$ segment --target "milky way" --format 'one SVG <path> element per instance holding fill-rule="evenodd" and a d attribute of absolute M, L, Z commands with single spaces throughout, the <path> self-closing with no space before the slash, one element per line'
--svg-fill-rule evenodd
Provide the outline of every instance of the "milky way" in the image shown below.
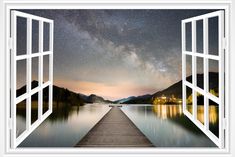
<path fill-rule="evenodd" d="M 94 93 L 109 99 L 113 100 L 134 95 L 150 94 L 163 89 L 180 80 L 181 80 L 181 20 L 187 18 L 205 13 L 212 12 L 212 10 L 23 10 L 21 11 L 49 18 L 54 20 L 54 81 L 56 85 L 63 86 L 77 92 L 88 94 Z"/>

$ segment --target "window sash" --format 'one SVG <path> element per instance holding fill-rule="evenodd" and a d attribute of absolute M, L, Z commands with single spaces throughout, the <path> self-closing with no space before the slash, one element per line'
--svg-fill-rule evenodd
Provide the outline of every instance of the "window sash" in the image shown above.
<path fill-rule="evenodd" d="M 225 100 L 224 99 L 224 71 L 225 73 L 224 64 L 224 47 L 223 43 L 224 37 L 224 11 L 218 11 L 186 19 L 181 21 L 182 37 L 182 87 L 183 91 L 182 95 L 183 101 L 183 113 L 198 127 L 220 148 L 224 148 L 224 131 L 225 127 L 224 121 L 225 123 L 224 104 Z M 213 17 L 218 17 L 218 55 L 212 55 L 208 53 L 208 19 Z M 208 69 L 209 65 L 209 59 L 218 61 L 219 65 L 218 69 L 219 81 L 219 88 L 218 86 L 219 93 L 219 97 L 212 95 L 209 91 L 209 73 Z M 209 99 L 217 103 L 219 108 L 219 137 L 215 136 L 209 129 Z M 196 52 L 196 45 L 197 47 L 196 38 L 196 21 L 203 20 L 203 53 Z M 197 92 L 204 96 L 204 126 L 197 118 Z M 204 89 L 199 88 L 197 85 L 197 63 L 196 58 L 198 57 L 203 58 L 203 75 Z M 192 46 L 192 51 L 186 51 L 186 23 L 188 23 L 191 22 Z M 186 55 L 192 56 L 192 83 L 188 82 L 186 79 Z M 192 115 L 186 108 L 186 87 L 192 88 L 192 95 L 193 99 L 192 106 Z"/>
<path fill-rule="evenodd" d="M 53 78 L 53 32 L 54 28 L 53 20 L 48 19 L 41 17 L 17 11 L 11 11 L 11 37 L 12 41 L 11 56 L 11 123 L 12 121 L 11 128 L 11 133 L 10 131 L 11 137 L 11 148 L 15 148 L 34 130 L 52 113 Z M 17 55 L 17 17 L 22 17 L 27 19 L 26 25 L 27 31 L 26 36 L 27 40 L 26 53 L 25 55 Z M 16 77 L 17 61 L 21 60 L 26 59 L 26 93 L 18 97 L 17 98 L 16 91 L 17 90 L 16 83 Z M 16 117 L 17 115 L 16 110 L 17 104 L 26 99 L 26 130 L 17 137 L 16 132 Z M 32 20 L 35 20 L 39 22 L 39 53 L 32 53 Z M 38 79 L 39 85 L 37 88 L 31 89 L 32 67 L 32 57 L 39 57 L 38 75 Z M 31 98 L 33 94 L 38 93 L 38 119 L 31 125 Z M 49 23 L 49 51 L 43 52 L 43 26 L 44 22 Z M 43 83 L 43 57 L 47 55 L 49 56 L 49 81 Z M 43 114 L 43 89 L 49 87 L 49 94 L 48 111 Z"/>

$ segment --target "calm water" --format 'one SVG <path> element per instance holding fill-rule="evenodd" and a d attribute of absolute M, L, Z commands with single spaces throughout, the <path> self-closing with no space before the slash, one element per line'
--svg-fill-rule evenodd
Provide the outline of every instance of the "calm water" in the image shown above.
<path fill-rule="evenodd" d="M 53 113 L 34 131 L 21 143 L 20 147 L 71 147 L 73 146 L 84 137 L 89 130 L 111 109 L 107 105 L 97 104 L 89 104 L 79 107 L 72 107 L 68 109 L 64 108 L 60 108 L 58 109 L 54 108 Z M 23 127 L 25 122 L 25 118 L 20 115 L 17 116 L 18 122 Z"/>
<path fill-rule="evenodd" d="M 149 139 L 155 146 L 162 147 L 208 147 L 215 146 L 194 124 L 183 115 L 181 105 L 160 105 L 154 106 L 144 105 L 128 105 L 121 108 L 124 112 Z M 87 105 L 79 107 L 54 108 L 52 114 L 34 131 L 23 141 L 20 147 L 72 147 L 85 136 L 88 131 L 111 109 L 107 105 L 97 104 L 87 104 Z M 25 117 L 24 111 L 17 115 L 18 130 L 25 128 Z M 210 124 L 219 120 L 216 113 L 210 118 Z M 201 112 L 197 112 L 199 113 L 198 117 L 203 117 Z"/>
<path fill-rule="evenodd" d="M 148 138 L 155 146 L 160 147 L 215 147 L 215 144 L 190 121 L 183 113 L 181 105 L 156 105 L 152 106 L 148 105 L 130 105 L 126 106 L 123 106 L 121 109 Z M 218 119 L 215 109 L 209 109 L 215 112 L 214 114 L 209 114 L 211 115 L 210 120 L 210 125 L 214 125 Z M 202 112 L 198 112 L 198 117 L 202 117 Z M 211 106 L 212 108 L 216 106 Z"/>

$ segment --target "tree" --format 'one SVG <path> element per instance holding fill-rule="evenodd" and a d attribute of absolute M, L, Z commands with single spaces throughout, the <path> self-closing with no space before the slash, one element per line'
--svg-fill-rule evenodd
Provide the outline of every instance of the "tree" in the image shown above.
<path fill-rule="evenodd" d="M 209 92 L 214 95 L 218 97 L 219 96 L 218 92 L 215 91 L 215 89 L 210 89 L 210 91 Z"/>
<path fill-rule="evenodd" d="M 152 104 L 153 103 L 155 105 L 159 104 L 158 103 L 158 99 L 159 98 L 155 97 L 154 96 Z"/>
<path fill-rule="evenodd" d="M 189 96 L 186 101 L 187 104 L 192 104 L 193 98 L 192 94 L 190 95 Z"/>

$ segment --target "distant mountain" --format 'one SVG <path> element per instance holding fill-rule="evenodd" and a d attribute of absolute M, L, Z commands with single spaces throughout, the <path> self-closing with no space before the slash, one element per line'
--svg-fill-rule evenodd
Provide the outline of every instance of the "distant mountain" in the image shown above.
<path fill-rule="evenodd" d="M 94 94 L 89 95 L 86 99 L 86 102 L 89 103 L 114 103 L 112 101 L 106 100 L 103 98 Z"/>
<path fill-rule="evenodd" d="M 182 81 L 180 81 L 163 90 L 155 93 L 154 92 L 153 97 L 159 97 L 163 95 L 168 96 L 166 97 L 171 97 L 173 95 L 177 98 L 182 98 Z M 210 72 L 209 75 L 209 85 L 210 89 L 215 89 L 213 90 L 218 91 L 218 73 L 212 72 Z M 203 88 L 204 80 L 204 75 L 202 74 L 197 74 L 197 86 Z M 186 79 L 187 81 L 192 82 L 192 76 L 188 76 Z M 190 94 L 191 93 L 187 93 L 187 98 Z"/>
<path fill-rule="evenodd" d="M 159 91 L 151 95 L 149 94 L 141 96 L 133 96 L 115 101 L 115 102 L 119 103 L 128 104 L 147 104 L 152 103 L 153 98 L 157 97 L 161 97 L 163 95 L 170 97 L 173 95 L 177 98 L 182 98 L 182 80 L 178 82 L 161 91 Z M 217 93 L 218 91 L 218 73 L 213 72 L 209 72 L 209 85 L 210 89 L 214 89 Z M 203 87 L 203 81 L 204 75 L 202 74 L 197 74 L 197 84 L 199 87 Z M 190 83 L 192 80 L 192 76 L 189 76 L 185 79 L 188 80 Z M 190 94 L 191 93 L 187 93 L 187 98 Z"/>
<path fill-rule="evenodd" d="M 79 94 L 81 98 L 82 99 L 86 102 L 88 102 L 87 98 L 88 100 L 88 96 L 80 93 Z"/>
<path fill-rule="evenodd" d="M 105 101 L 102 97 L 92 94 L 89 96 L 83 95 L 85 94 L 76 93 L 65 88 L 60 87 L 53 85 L 53 101 L 56 103 L 62 102 L 67 103 L 71 105 L 82 105 L 85 103 L 112 103 L 112 101 L 106 100 Z M 18 97 L 19 96 L 23 94 L 26 93 L 26 86 L 24 86 L 22 87 L 16 91 Z M 48 100 L 48 88 L 43 90 L 43 100 L 46 101 Z M 33 80 L 31 84 L 32 88 L 32 89 L 38 86 L 38 81 Z M 33 100 L 37 100 L 38 96 L 36 95 L 35 94 L 32 98 Z"/>
<path fill-rule="evenodd" d="M 117 101 L 117 103 L 126 104 L 148 104 L 152 102 L 152 95 L 148 94 L 147 95 L 135 96 L 130 97 L 123 99 Z"/>
<path fill-rule="evenodd" d="M 173 94 L 175 98 L 182 98 L 182 81 L 180 81 L 176 83 L 161 91 L 159 91 L 153 94 L 148 94 L 140 96 L 132 96 L 112 102 L 94 94 L 87 96 L 83 94 L 73 92 L 67 89 L 63 88 L 53 85 L 53 101 L 56 102 L 64 102 L 68 103 L 72 105 L 88 103 L 110 103 L 131 104 L 151 104 L 154 98 L 156 97 L 160 97 L 164 95 L 170 98 Z M 209 85 L 210 89 L 213 89 L 217 94 L 218 92 L 218 73 L 213 72 L 209 72 Z M 197 74 L 197 84 L 199 87 L 203 87 L 203 74 Z M 23 87 L 17 90 L 17 96 L 21 95 L 26 92 L 26 86 L 23 86 Z M 43 99 L 48 99 L 48 90 L 44 90 L 46 91 L 43 94 Z M 38 82 L 36 81 L 32 81 L 32 88 L 34 88 L 38 86 Z M 192 80 L 192 76 L 189 76 L 185 79 L 191 82 Z M 190 94 L 191 93 L 187 93 L 187 98 Z M 33 99 L 37 99 L 34 96 Z"/>
<path fill-rule="evenodd" d="M 128 101 L 137 97 L 134 96 L 130 96 L 132 97 L 125 98 L 118 100 L 114 101 L 114 103 L 116 103 L 120 104 Z"/>

